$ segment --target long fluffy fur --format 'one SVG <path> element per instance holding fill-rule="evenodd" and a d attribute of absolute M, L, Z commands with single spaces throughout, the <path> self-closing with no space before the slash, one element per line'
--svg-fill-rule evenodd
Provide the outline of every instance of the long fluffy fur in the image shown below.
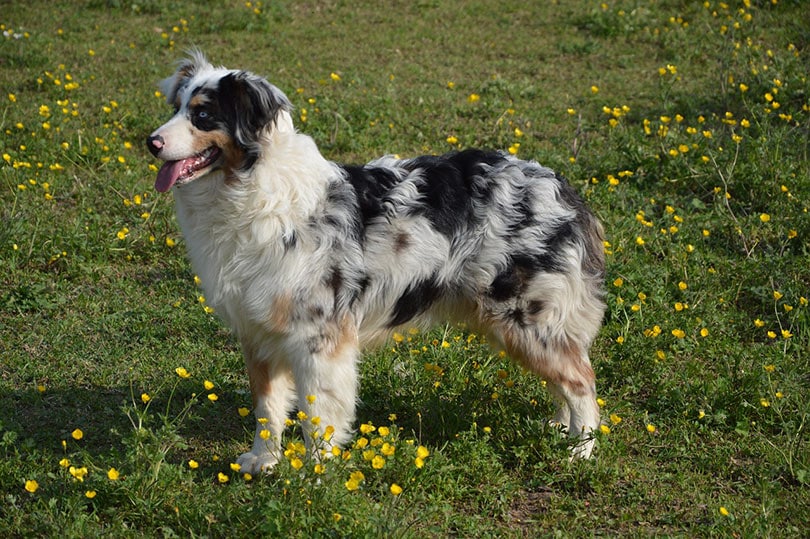
<path fill-rule="evenodd" d="M 403 160 L 388 156 L 363 166 L 345 166 L 325 160 L 310 137 L 295 131 L 290 115 L 291 104 L 280 90 L 253 74 L 213 67 L 200 53 L 193 53 L 162 86 L 176 114 L 149 137 L 148 146 L 155 155 L 167 161 L 165 177 L 156 184 L 163 191 L 173 186 L 177 214 L 195 272 L 201 277 L 207 300 L 241 340 L 257 417 L 268 421 L 258 425 L 252 450 L 238 458 L 243 469 L 254 473 L 276 463 L 285 419 L 295 406 L 336 429 L 328 444 L 341 445 L 350 440 L 358 383 L 357 364 L 362 346 L 380 341 L 400 326 L 428 324 L 438 319 L 464 322 L 481 331 L 525 368 L 544 378 L 559 407 L 554 419 L 577 438 L 572 456 L 589 458 L 600 419 L 588 351 L 602 321 L 604 264 L 601 226 L 567 182 L 548 168 L 501 153 L 475 150 Z M 215 147 L 216 162 L 193 171 Z M 266 441 L 260 434 L 264 428 L 272 434 Z"/>

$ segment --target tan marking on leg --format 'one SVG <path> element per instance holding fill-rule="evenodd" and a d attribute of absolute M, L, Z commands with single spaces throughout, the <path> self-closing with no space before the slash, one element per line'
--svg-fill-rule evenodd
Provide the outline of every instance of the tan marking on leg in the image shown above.
<path fill-rule="evenodd" d="M 272 332 L 285 332 L 289 327 L 292 314 L 292 294 L 286 293 L 274 299 L 271 310 L 268 314 L 266 321 L 268 329 Z"/>
<path fill-rule="evenodd" d="M 260 398 L 270 392 L 270 366 L 264 362 L 252 360 L 246 357 L 246 365 L 249 378 L 249 383 L 252 396 L 253 406 L 256 410 Z"/>

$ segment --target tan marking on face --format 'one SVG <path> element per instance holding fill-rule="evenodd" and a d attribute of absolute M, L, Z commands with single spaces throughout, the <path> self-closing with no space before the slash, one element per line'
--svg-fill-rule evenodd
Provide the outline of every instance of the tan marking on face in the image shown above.
<path fill-rule="evenodd" d="M 204 95 L 199 93 L 194 96 L 190 100 L 188 105 L 189 109 L 193 109 L 204 105 L 209 102 L 208 98 Z"/>

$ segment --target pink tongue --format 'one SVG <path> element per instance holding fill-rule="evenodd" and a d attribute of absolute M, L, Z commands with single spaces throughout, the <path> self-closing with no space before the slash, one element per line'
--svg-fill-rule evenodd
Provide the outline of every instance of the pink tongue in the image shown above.
<path fill-rule="evenodd" d="M 169 191 L 179 178 L 184 168 L 185 160 L 181 160 L 177 161 L 166 161 L 158 172 L 155 184 L 155 189 L 161 193 Z"/>

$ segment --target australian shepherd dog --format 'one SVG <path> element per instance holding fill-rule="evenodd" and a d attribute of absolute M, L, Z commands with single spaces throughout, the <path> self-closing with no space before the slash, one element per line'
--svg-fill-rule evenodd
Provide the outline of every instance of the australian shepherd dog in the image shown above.
<path fill-rule="evenodd" d="M 334 429 L 331 439 L 313 444 L 314 426 L 305 426 L 304 438 L 315 456 L 350 441 L 358 392 L 358 363 L 363 346 L 379 343 L 398 328 L 424 325 L 436 320 L 466 323 L 528 370 L 543 378 L 558 406 L 553 420 L 570 433 L 573 458 L 590 458 L 600 420 L 589 350 L 604 317 L 604 258 L 602 227 L 565 179 L 537 163 L 494 151 L 470 150 L 404 159 L 387 156 L 360 166 L 341 165 L 323 157 L 312 138 L 294 129 L 289 98 L 265 79 L 245 71 L 213 67 L 200 52 L 193 52 L 161 86 L 175 114 L 146 139 L 149 151 L 164 162 L 157 175 L 155 190 L 174 193 L 177 215 L 194 271 L 200 276 L 207 301 L 238 337 L 246 364 L 257 424 L 253 447 L 237 460 L 245 472 L 270 469 L 278 460 L 285 421 L 295 407 Z"/>

